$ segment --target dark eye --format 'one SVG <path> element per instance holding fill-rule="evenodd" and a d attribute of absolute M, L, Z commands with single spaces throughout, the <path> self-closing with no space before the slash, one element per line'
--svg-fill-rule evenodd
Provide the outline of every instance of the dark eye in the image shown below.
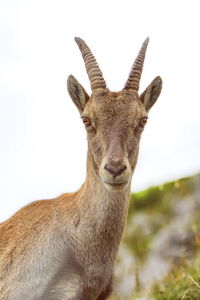
<path fill-rule="evenodd" d="M 83 122 L 86 127 L 90 127 L 91 126 L 91 122 L 88 118 L 84 117 L 82 119 Z"/>
<path fill-rule="evenodd" d="M 140 119 L 139 125 L 142 127 L 144 127 L 146 125 L 147 121 L 147 117 L 144 117 Z"/>

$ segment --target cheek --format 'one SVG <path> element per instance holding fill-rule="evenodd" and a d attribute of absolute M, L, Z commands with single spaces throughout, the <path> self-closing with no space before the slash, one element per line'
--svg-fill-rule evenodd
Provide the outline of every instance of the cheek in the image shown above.
<path fill-rule="evenodd" d="M 89 148 L 92 155 L 95 161 L 98 166 L 100 165 L 102 158 L 102 154 L 103 152 L 102 147 L 103 149 L 102 144 L 99 140 L 97 135 L 93 136 L 89 136 L 88 139 Z"/>
<path fill-rule="evenodd" d="M 139 140 L 144 128 L 140 127 L 142 126 L 137 126 L 134 130 L 134 136 Z"/>
<path fill-rule="evenodd" d="M 128 156 L 131 166 L 133 162 L 137 156 L 138 148 L 141 132 L 131 129 L 127 137 L 127 141 L 126 141 Z"/>

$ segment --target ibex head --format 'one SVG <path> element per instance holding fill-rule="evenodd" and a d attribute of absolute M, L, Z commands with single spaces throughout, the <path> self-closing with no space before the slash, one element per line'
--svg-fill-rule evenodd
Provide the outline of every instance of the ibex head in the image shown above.
<path fill-rule="evenodd" d="M 84 41 L 79 38 L 75 38 L 83 57 L 91 85 L 92 93 L 90 97 L 77 80 L 70 74 L 67 84 L 69 93 L 80 113 L 88 135 L 89 157 L 94 169 L 96 173 L 101 179 L 106 188 L 111 191 L 119 191 L 125 189 L 130 183 L 132 175 L 137 159 L 138 150 L 140 137 L 147 121 L 147 113 L 156 101 L 161 91 L 162 81 L 160 77 L 156 77 L 141 95 L 138 94 L 140 77 L 142 72 L 145 55 L 149 39 L 145 40 L 133 65 L 127 81 L 122 91 L 118 92 L 110 92 L 107 87 L 101 71 L 91 51 Z"/>

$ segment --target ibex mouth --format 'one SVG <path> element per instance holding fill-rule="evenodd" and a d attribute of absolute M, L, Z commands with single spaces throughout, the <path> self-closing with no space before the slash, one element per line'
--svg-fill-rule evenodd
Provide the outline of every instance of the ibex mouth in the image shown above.
<path fill-rule="evenodd" d="M 118 186 L 127 184 L 128 182 L 129 181 L 121 182 L 111 182 L 105 181 L 105 183 L 115 186 L 116 184 Z"/>
<path fill-rule="evenodd" d="M 125 188 L 126 184 L 127 186 L 128 181 L 122 182 L 114 182 L 104 181 L 105 184 L 111 188 L 117 189 L 121 189 Z"/>
<path fill-rule="evenodd" d="M 114 192 L 116 191 L 117 192 L 122 191 L 127 187 L 128 181 L 118 182 L 116 182 L 104 181 L 104 184 L 107 190 Z"/>

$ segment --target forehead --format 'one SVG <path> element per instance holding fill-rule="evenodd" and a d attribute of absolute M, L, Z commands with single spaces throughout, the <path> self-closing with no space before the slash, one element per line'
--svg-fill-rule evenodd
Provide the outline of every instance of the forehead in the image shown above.
<path fill-rule="evenodd" d="M 122 119 L 127 121 L 134 118 L 139 118 L 146 115 L 146 113 L 143 104 L 138 99 L 137 94 L 125 93 L 121 92 L 117 93 L 106 92 L 106 93 L 93 94 L 87 104 L 83 113 L 98 121 L 108 121 L 112 122 L 116 119 L 121 121 Z"/>

